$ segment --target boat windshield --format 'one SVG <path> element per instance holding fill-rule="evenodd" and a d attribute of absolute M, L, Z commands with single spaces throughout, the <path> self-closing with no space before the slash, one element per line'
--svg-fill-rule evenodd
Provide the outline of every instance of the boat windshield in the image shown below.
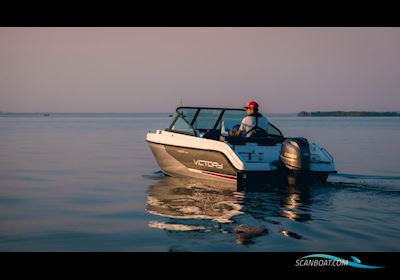
<path fill-rule="evenodd" d="M 193 135 L 196 135 L 195 131 L 199 131 L 220 130 L 222 122 L 228 122 L 240 125 L 241 121 L 246 115 L 246 111 L 242 109 L 222 108 L 192 107 L 178 107 L 173 117 L 173 119 L 169 129 L 175 131 Z M 276 127 L 269 123 L 268 134 L 271 136 L 283 137 L 280 131 Z"/>
<path fill-rule="evenodd" d="M 170 129 L 175 130 L 183 131 L 196 130 L 201 130 L 220 129 L 222 121 L 229 120 L 240 124 L 241 120 L 246 116 L 246 112 L 241 109 L 234 109 L 212 108 L 184 107 L 179 107 L 176 111 Z"/>

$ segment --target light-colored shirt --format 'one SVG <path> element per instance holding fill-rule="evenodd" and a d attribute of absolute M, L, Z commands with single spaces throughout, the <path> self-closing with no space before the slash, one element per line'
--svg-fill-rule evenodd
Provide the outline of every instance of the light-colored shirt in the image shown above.
<path fill-rule="evenodd" d="M 250 137 L 251 135 L 251 133 L 247 134 L 246 133 L 256 126 L 256 116 L 246 116 L 242 121 L 239 128 L 242 132 L 242 135 L 245 135 L 247 136 L 245 137 Z M 258 119 L 258 127 L 264 129 L 266 132 L 268 128 L 268 121 L 266 117 L 264 116 L 259 116 Z"/>

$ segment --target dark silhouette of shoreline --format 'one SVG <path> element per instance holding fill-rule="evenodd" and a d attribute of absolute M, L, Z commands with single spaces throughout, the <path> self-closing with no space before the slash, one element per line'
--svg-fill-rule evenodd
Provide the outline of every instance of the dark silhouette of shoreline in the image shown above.
<path fill-rule="evenodd" d="M 362 116 L 363 117 L 395 117 L 400 116 L 400 112 L 381 112 L 359 111 L 318 111 L 310 112 L 302 111 L 297 114 L 297 115 L 301 117 L 311 117 L 315 116 L 319 117 L 328 116 L 337 116 L 341 117 L 343 116 L 358 117 Z"/>

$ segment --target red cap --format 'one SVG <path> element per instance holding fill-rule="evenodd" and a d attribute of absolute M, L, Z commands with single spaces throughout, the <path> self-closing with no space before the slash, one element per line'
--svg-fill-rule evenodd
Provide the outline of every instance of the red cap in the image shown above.
<path fill-rule="evenodd" d="M 258 103 L 254 101 L 250 101 L 248 102 L 247 102 L 246 106 L 243 108 L 258 108 Z"/>

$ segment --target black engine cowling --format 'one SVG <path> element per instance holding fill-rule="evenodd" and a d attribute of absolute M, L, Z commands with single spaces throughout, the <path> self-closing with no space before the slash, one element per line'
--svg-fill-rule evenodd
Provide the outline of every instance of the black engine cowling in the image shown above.
<path fill-rule="evenodd" d="M 310 164 L 310 150 L 308 141 L 304 138 L 287 138 L 282 144 L 279 160 L 281 166 L 285 167 L 292 171 L 298 172 L 305 171 L 309 170 Z"/>

